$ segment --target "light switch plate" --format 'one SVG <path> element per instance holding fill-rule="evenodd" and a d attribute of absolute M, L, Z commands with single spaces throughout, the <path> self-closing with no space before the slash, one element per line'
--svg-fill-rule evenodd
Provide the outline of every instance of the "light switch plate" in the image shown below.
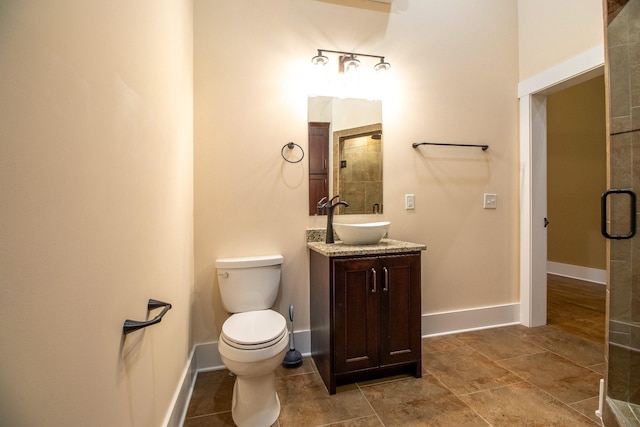
<path fill-rule="evenodd" d="M 410 210 L 415 209 L 415 195 L 413 194 L 405 194 L 405 208 L 406 210 Z"/>
<path fill-rule="evenodd" d="M 484 193 L 484 203 L 483 205 L 484 209 L 496 209 L 497 207 L 497 195 L 493 193 Z"/>

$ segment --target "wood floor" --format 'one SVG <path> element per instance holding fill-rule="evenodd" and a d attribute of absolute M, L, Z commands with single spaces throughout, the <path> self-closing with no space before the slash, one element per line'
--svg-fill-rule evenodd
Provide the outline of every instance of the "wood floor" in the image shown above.
<path fill-rule="evenodd" d="M 589 340 L 604 344 L 605 338 L 606 292 L 606 286 L 552 275 L 548 275 L 547 298 L 547 320 L 549 325 Z"/>

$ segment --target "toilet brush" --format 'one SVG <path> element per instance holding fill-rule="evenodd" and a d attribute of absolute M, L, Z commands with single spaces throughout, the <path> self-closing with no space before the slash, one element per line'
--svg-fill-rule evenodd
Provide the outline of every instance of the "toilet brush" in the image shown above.
<path fill-rule="evenodd" d="M 293 317 L 294 319 L 293 310 L 293 304 L 291 304 L 289 308 L 289 315 L 291 322 L 290 342 L 289 351 L 287 352 L 283 361 L 283 366 L 287 368 L 294 368 L 300 366 L 302 363 L 302 356 L 299 351 L 295 350 L 294 340 Z"/>

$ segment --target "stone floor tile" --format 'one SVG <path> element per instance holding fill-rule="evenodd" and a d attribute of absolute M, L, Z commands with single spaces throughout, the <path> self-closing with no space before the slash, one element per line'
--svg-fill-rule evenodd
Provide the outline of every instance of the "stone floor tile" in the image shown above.
<path fill-rule="evenodd" d="M 507 370 L 499 366 L 478 352 L 468 347 L 460 347 L 452 350 L 423 355 L 423 367 L 457 395 L 523 381 L 521 379 Z"/>
<path fill-rule="evenodd" d="M 550 325 L 546 325 L 535 327 L 527 327 L 523 325 L 519 324 L 520 325 L 512 325 L 501 328 L 505 331 L 517 337 L 522 339 L 528 337 L 532 335 L 543 335 L 548 333 L 552 333 L 558 331 L 558 329 Z"/>
<path fill-rule="evenodd" d="M 596 425 L 593 421 L 573 410 L 551 396 L 530 384 L 522 382 L 520 383 L 460 396 L 460 398 L 493 426 L 497 427 L 530 426 L 564 426 L 569 427 L 592 426 Z"/>
<path fill-rule="evenodd" d="M 460 334 L 454 336 L 464 343 L 492 360 L 500 360 L 530 354 L 543 352 L 545 350 L 538 346 L 523 340 L 517 337 L 501 328 L 488 329 Z"/>
<path fill-rule="evenodd" d="M 597 423 L 600 424 L 600 418 L 596 416 L 595 412 L 599 407 L 599 397 L 598 396 L 591 398 L 578 402 L 568 405 L 585 416 Z"/>
<path fill-rule="evenodd" d="M 295 368 L 285 368 L 282 364 L 277 368 L 275 372 L 276 377 L 288 376 L 302 374 L 313 372 L 317 372 L 317 368 L 313 360 L 310 356 L 305 356 L 302 360 L 302 364 Z"/>
<path fill-rule="evenodd" d="M 578 365 L 553 353 L 545 352 L 501 361 L 496 363 L 513 372 L 528 382 L 540 388 L 565 403 L 569 404 L 584 400 L 598 395 L 600 375 L 584 367 Z"/>
<path fill-rule="evenodd" d="M 339 422 L 332 424 L 324 427 L 385 427 L 377 416 L 369 416 L 367 417 L 359 418 L 351 420 Z"/>
<path fill-rule="evenodd" d="M 441 351 L 449 350 L 460 347 L 466 345 L 452 335 L 446 335 L 444 336 L 439 336 L 426 338 L 422 339 L 422 354 L 431 353 Z"/>
<path fill-rule="evenodd" d="M 604 377 L 606 372 L 606 365 L 604 362 L 602 363 L 591 366 L 588 366 L 588 368 L 597 373 L 601 375 L 601 377 Z"/>
<path fill-rule="evenodd" d="M 385 426 L 415 426 L 419 425 L 430 426 L 488 426 L 486 422 L 445 387 L 434 376 L 427 376 L 419 379 L 411 378 L 361 388 L 363 393 Z"/>
<path fill-rule="evenodd" d="M 599 381 L 605 369 L 600 353 L 577 336 L 597 343 L 604 342 L 603 306 L 604 296 L 601 287 L 588 288 L 549 284 L 549 325 L 532 328 L 516 325 L 493 329 L 422 339 L 423 371 L 430 374 L 418 379 L 408 376 L 395 376 L 340 386 L 336 395 L 329 395 L 311 358 L 304 357 L 302 366 L 293 369 L 277 368 L 276 373 L 276 386 L 282 405 L 280 418 L 272 427 L 358 427 L 491 425 L 498 426 L 591 426 L 599 424 L 594 412 L 598 402 Z M 187 412 L 184 427 L 232 426 L 231 403 L 234 378 L 227 370 L 199 372 Z"/>
<path fill-rule="evenodd" d="M 186 419 L 182 427 L 210 427 L 214 426 L 219 427 L 233 427 L 236 425 L 233 421 L 231 411 L 195 417 Z"/>
<path fill-rule="evenodd" d="M 197 380 L 193 390 L 190 402 L 187 411 L 186 417 L 192 417 L 201 415 L 212 414 L 231 410 L 232 392 L 235 381 L 235 377 L 227 369 L 222 370 L 202 372 L 198 373 Z"/>
<path fill-rule="evenodd" d="M 599 364 L 604 363 L 604 343 L 597 343 L 563 331 L 554 332 L 542 335 L 534 335 L 528 336 L 525 340 L 539 346 L 568 359 L 582 366 L 587 367 Z"/>
<path fill-rule="evenodd" d="M 276 378 L 276 388 L 282 405 L 279 420 L 280 427 L 317 426 L 360 418 L 375 415 L 367 401 L 357 387 L 339 388 L 335 395 L 329 395 L 318 373 L 313 371 L 312 373 Z"/>

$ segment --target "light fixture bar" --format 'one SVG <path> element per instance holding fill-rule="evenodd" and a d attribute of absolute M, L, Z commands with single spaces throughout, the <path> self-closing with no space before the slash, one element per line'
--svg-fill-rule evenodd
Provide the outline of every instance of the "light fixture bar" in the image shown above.
<path fill-rule="evenodd" d="M 318 56 L 323 56 L 321 52 L 327 52 L 331 53 L 342 54 L 352 56 L 362 56 L 374 58 L 378 58 L 384 61 L 384 56 L 368 54 L 352 52 L 323 49 L 318 49 Z"/>
<path fill-rule="evenodd" d="M 311 62 L 316 66 L 326 66 L 330 60 L 324 53 L 331 53 L 340 55 L 339 58 L 339 72 L 342 73 L 346 71 L 353 71 L 358 68 L 360 62 L 356 57 L 361 57 L 376 58 L 380 61 L 373 66 L 374 70 L 378 72 L 382 71 L 383 72 L 390 69 L 390 64 L 386 62 L 384 57 L 385 56 L 353 52 L 324 49 L 317 49 L 317 55 L 312 58 Z"/>

